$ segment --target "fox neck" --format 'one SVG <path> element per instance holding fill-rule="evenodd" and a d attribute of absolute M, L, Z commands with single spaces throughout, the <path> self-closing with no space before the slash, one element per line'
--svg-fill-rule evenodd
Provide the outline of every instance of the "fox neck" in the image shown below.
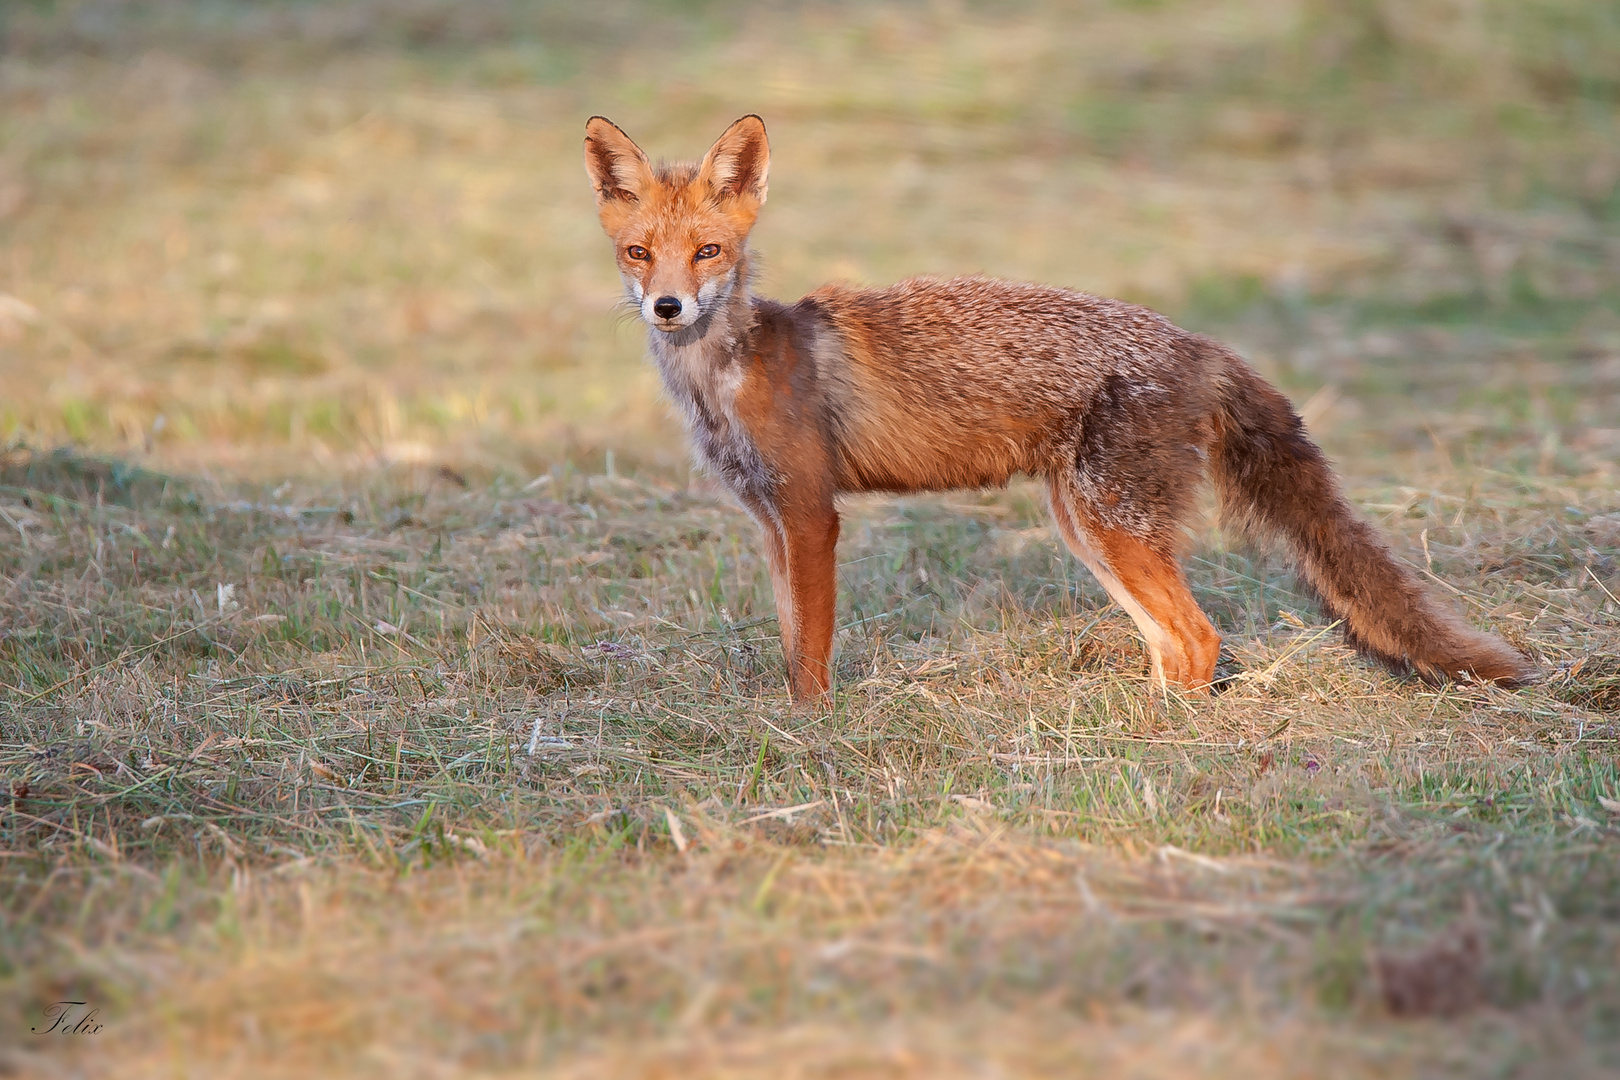
<path fill-rule="evenodd" d="M 727 277 L 722 292 L 706 305 L 702 317 L 691 326 L 673 335 L 650 328 L 650 347 L 668 393 L 680 407 L 699 458 L 717 476 L 757 515 L 772 504 L 776 480 L 736 413 L 736 397 L 746 374 L 749 348 L 755 333 L 756 317 L 750 287 L 746 254 Z"/>
<path fill-rule="evenodd" d="M 696 322 L 680 331 L 669 333 L 648 327 L 650 349 L 667 389 L 690 416 L 695 407 L 729 414 L 730 402 L 742 377 L 742 359 L 755 324 L 750 284 L 749 260 L 746 254 L 738 260 Z"/>

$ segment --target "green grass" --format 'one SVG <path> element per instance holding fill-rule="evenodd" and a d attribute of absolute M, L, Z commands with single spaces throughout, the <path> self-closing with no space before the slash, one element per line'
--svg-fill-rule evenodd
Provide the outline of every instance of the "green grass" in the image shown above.
<path fill-rule="evenodd" d="M 966 1076 L 970 1075 L 1599 1076 L 1620 1067 L 1620 744 L 1620 342 L 1612 8 L 1593 4 L 1125 4 L 773 9 L 548 3 L 184 4 L 8 5 L 0 21 L 0 774 L 0 1072 L 148 1075 Z M 786 296 L 830 278 L 986 270 L 1148 300 L 1236 345 L 1295 398 L 1360 504 L 1463 611 L 1537 658 L 1549 677 L 1524 692 L 1399 681 L 1353 657 L 1276 558 L 1201 527 L 1187 564 L 1196 594 L 1225 637 L 1230 688 L 1200 701 L 1155 695 L 1133 627 L 1052 538 L 1037 488 L 850 503 L 841 542 L 837 692 L 827 711 L 789 708 L 767 574 L 748 519 L 686 460 L 633 326 L 612 312 L 617 288 L 576 155 L 583 117 L 606 112 L 659 154 L 697 153 L 738 113 L 771 123 L 773 194 L 758 231 L 767 292 Z M 28 1032 L 54 1000 L 93 1001 L 105 1030 L 52 1043 Z"/>

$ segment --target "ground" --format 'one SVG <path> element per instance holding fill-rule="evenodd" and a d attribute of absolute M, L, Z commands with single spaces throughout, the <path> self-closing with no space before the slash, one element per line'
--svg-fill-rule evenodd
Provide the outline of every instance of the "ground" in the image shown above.
<path fill-rule="evenodd" d="M 1620 1065 L 1620 122 L 1620 19 L 1601 4 L 1124 4 L 772 9 L 523 3 L 191 4 L 22 6 L 0 17 L 0 772 L 0 1074 L 336 1076 L 1604 1076 Z M 1546 679 L 1525 690 L 1415 683 L 1356 658 L 1293 580 L 1282 557 L 1206 522 L 1188 539 L 1194 591 L 1225 637 L 1226 690 L 1206 699 L 1154 692 L 1132 624 L 1056 543 L 1036 487 L 848 503 L 841 545 L 837 691 L 826 709 L 790 707 L 764 563 L 746 515 L 688 463 L 617 292 L 578 156 L 584 118 L 606 113 L 657 155 L 695 155 L 739 113 L 764 114 L 774 143 L 761 290 L 791 296 L 826 279 L 980 270 L 1128 296 L 1230 342 L 1295 399 L 1359 505 L 1452 605 L 1537 659 Z"/>

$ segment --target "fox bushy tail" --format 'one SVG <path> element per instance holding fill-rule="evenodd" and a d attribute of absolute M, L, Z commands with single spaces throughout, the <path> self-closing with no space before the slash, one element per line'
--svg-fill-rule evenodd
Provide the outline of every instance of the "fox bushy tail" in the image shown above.
<path fill-rule="evenodd" d="M 1376 530 L 1351 508 L 1321 450 L 1307 436 L 1289 401 L 1237 357 L 1210 341 L 1222 354 L 1217 367 L 1223 387 L 1216 417 L 1216 439 L 1210 456 L 1211 470 L 1224 515 L 1258 533 L 1280 534 L 1290 548 L 1305 584 L 1316 594 L 1331 617 L 1341 619 L 1350 644 L 1398 672 L 1413 671 L 1430 683 L 1446 677 L 1519 685 L 1535 680 L 1537 669 L 1503 640 L 1473 629 L 1440 602 L 1394 555 Z"/>

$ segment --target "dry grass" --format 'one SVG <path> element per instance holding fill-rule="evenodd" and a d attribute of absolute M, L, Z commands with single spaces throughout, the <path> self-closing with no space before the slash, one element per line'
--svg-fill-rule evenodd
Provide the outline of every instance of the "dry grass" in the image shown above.
<path fill-rule="evenodd" d="M 1620 1063 L 1620 632 L 1620 279 L 1612 17 L 1586 5 L 1116 5 L 687 11 L 382 1 L 356 5 L 106 4 L 6 9 L 0 84 L 0 660 L 0 1070 L 22 1075 L 1107 1076 L 1605 1075 Z M 685 465 L 630 326 L 612 322 L 613 285 L 576 157 L 581 118 L 606 111 L 659 150 L 690 152 L 743 110 L 772 121 L 775 186 L 761 231 L 769 287 L 784 294 L 836 274 L 883 280 L 913 270 L 986 269 L 1147 298 L 1235 342 L 1296 395 L 1360 501 L 1469 613 L 1541 659 L 1550 679 L 1529 691 L 1421 687 L 1368 668 L 1339 645 L 1275 560 L 1200 533 L 1190 573 L 1228 643 L 1231 689 L 1205 702 L 1151 694 L 1131 625 L 1053 542 L 1034 489 L 852 504 L 840 558 L 839 694 L 826 714 L 788 709 L 768 583 L 747 519 Z M 28 1033 L 49 1001 L 92 1000 L 106 1029 L 51 1043 Z"/>
<path fill-rule="evenodd" d="M 1520 693 L 1396 684 L 1332 643 L 1270 563 L 1203 555 L 1194 576 L 1227 633 L 1239 681 L 1215 700 L 1182 705 L 1148 693 L 1130 626 L 1064 564 L 1022 490 L 962 507 L 919 501 L 857 509 L 845 554 L 840 696 L 831 715 L 791 712 L 782 692 L 765 576 L 740 513 L 706 492 L 558 470 L 532 492 L 464 491 L 430 473 L 265 502 L 214 502 L 194 488 L 137 473 L 120 486 L 79 457 L 33 456 L 6 474 L 9 512 L 27 538 L 6 596 L 10 781 L 6 1023 L 18 1027 L 58 994 L 88 994 L 121 1021 L 94 1050 L 116 1054 L 125 1069 L 396 1073 L 411 1059 L 450 1069 L 767 1074 L 788 1046 L 810 1074 L 934 1075 L 990 1061 L 1017 1073 L 1067 1068 L 1236 1071 L 1360 1075 L 1534 1058 L 1571 1026 L 1595 1038 L 1616 1009 L 1615 730 L 1599 695 L 1614 646 L 1612 601 L 1578 579 L 1480 574 L 1489 544 L 1443 545 L 1440 516 L 1398 519 L 1429 534 L 1437 569 L 1560 672 L 1546 688 Z M 1430 945 L 1470 909 L 1483 937 L 1466 1050 L 1447 1047 L 1455 1032 L 1387 1028 L 1375 956 Z M 1516 492 L 1512 527 L 1574 552 L 1589 533 L 1527 490 Z M 1079 1016 L 1083 1034 L 1032 1042 L 1017 1032 Z M 1562 478 L 1539 497 L 1601 501 Z M 1490 515 L 1483 497 L 1460 508 L 1470 522 Z"/>

